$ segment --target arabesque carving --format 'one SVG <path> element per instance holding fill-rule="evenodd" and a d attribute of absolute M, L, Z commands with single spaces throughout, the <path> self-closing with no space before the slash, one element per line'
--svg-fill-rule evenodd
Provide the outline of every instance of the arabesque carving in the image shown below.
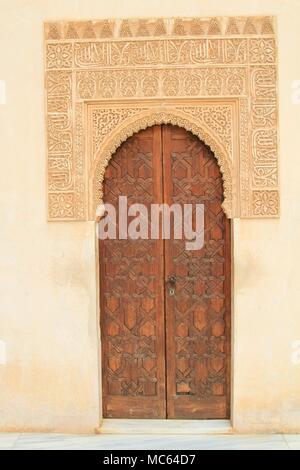
<path fill-rule="evenodd" d="M 89 133 L 92 137 L 91 144 L 92 148 L 87 152 L 92 156 L 90 172 L 90 193 L 94 195 L 91 201 L 90 214 L 94 214 L 98 205 L 102 202 L 102 184 L 106 167 L 112 155 L 122 142 L 132 135 L 140 130 L 156 124 L 169 123 L 182 127 L 196 135 L 208 145 L 214 153 L 218 161 L 224 180 L 224 201 L 223 206 L 228 217 L 232 217 L 232 212 L 237 210 L 236 205 L 237 199 L 233 192 L 232 188 L 236 178 L 232 173 L 232 166 L 228 160 L 228 156 L 231 152 L 233 143 L 233 110 L 235 102 L 220 105 L 215 103 L 202 103 L 200 108 L 196 101 L 193 106 L 187 107 L 178 105 L 177 99 L 173 104 L 168 102 L 168 106 L 159 106 L 154 103 L 152 107 L 148 105 L 143 108 L 139 106 L 135 108 L 123 103 L 113 108 L 106 108 L 98 104 L 90 105 L 88 111 L 88 121 L 92 123 L 92 129 Z M 119 115 L 118 123 L 112 132 L 109 126 L 105 127 L 106 134 L 102 131 L 99 138 L 99 121 L 104 122 L 108 116 L 114 118 Z M 227 121 L 230 125 L 226 126 Z"/>
<path fill-rule="evenodd" d="M 210 146 L 219 163 L 224 181 L 224 209 L 228 217 L 278 217 L 279 211 L 276 77 L 277 73 L 274 17 L 216 17 L 212 18 L 175 18 L 106 20 L 75 22 L 50 22 L 45 24 L 45 39 L 47 114 L 48 192 L 49 220 L 95 220 L 96 209 L 102 198 L 102 183 L 106 166 L 117 147 L 133 133 L 153 124 L 172 123 L 188 129 Z"/>

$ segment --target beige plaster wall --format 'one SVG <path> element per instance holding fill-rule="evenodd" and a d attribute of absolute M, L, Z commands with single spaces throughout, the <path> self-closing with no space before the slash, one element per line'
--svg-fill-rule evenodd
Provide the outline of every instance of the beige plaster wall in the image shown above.
<path fill-rule="evenodd" d="M 299 130 L 300 104 L 292 104 L 292 82 L 300 78 L 300 0 L 208 0 L 151 0 L 110 0 L 0 0 L 0 80 L 6 81 L 7 103 L 0 106 L 0 224 L 0 345 L 0 430 L 27 430 L 92 432 L 99 422 L 99 395 L 97 310 L 94 223 L 47 223 L 45 192 L 45 153 L 43 71 L 43 21 L 57 19 L 86 19 L 107 17 L 249 15 L 278 15 L 281 176 L 281 220 L 234 220 L 234 226 L 233 407 L 233 425 L 237 431 L 300 431 L 300 364 L 292 360 L 293 342 L 300 339 L 300 316 L 299 299 L 300 289 L 299 260 L 300 218 L 299 190 L 300 160 L 300 134 Z"/>

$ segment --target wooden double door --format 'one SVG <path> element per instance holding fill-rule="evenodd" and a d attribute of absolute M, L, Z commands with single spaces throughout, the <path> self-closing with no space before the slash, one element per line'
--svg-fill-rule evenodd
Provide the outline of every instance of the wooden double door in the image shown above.
<path fill-rule="evenodd" d="M 186 250 L 185 239 L 175 239 L 171 232 L 171 239 L 129 239 L 123 238 L 100 240 L 100 282 L 103 407 L 103 416 L 109 418 L 147 418 L 212 419 L 229 417 L 230 389 L 230 279 L 231 261 L 230 224 L 222 209 L 223 191 L 222 179 L 217 161 L 208 147 L 196 137 L 182 128 L 170 125 L 162 125 L 148 128 L 134 135 L 121 145 L 112 158 L 106 171 L 104 185 L 104 201 L 112 204 L 119 210 L 119 196 L 128 196 L 128 207 L 139 202 L 149 208 L 154 203 L 204 204 L 204 246 L 199 250 Z M 128 217 L 128 224 L 134 218 Z"/>

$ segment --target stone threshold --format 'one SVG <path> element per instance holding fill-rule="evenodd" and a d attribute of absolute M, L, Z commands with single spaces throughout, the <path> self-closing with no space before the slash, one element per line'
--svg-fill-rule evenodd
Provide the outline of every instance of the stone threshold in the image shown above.
<path fill-rule="evenodd" d="M 233 429 L 230 420 L 189 420 L 137 419 L 103 419 L 101 425 L 96 429 L 96 433 L 101 434 L 178 434 L 188 434 L 192 435 L 199 434 L 233 434 Z"/>

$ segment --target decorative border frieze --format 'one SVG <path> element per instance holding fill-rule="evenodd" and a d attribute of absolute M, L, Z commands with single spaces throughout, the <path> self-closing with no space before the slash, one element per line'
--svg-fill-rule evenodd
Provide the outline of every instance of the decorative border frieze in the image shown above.
<path fill-rule="evenodd" d="M 276 45 L 274 17 L 218 17 L 206 18 L 119 19 L 76 22 L 50 22 L 45 24 L 45 49 L 47 116 L 48 194 L 49 220 L 95 220 L 96 210 L 102 199 L 102 183 L 106 165 L 117 147 L 132 134 L 150 125 L 168 123 L 179 125 L 199 136 L 213 150 L 222 171 L 224 183 L 224 209 L 228 217 L 278 217 L 279 211 L 276 74 Z"/>

